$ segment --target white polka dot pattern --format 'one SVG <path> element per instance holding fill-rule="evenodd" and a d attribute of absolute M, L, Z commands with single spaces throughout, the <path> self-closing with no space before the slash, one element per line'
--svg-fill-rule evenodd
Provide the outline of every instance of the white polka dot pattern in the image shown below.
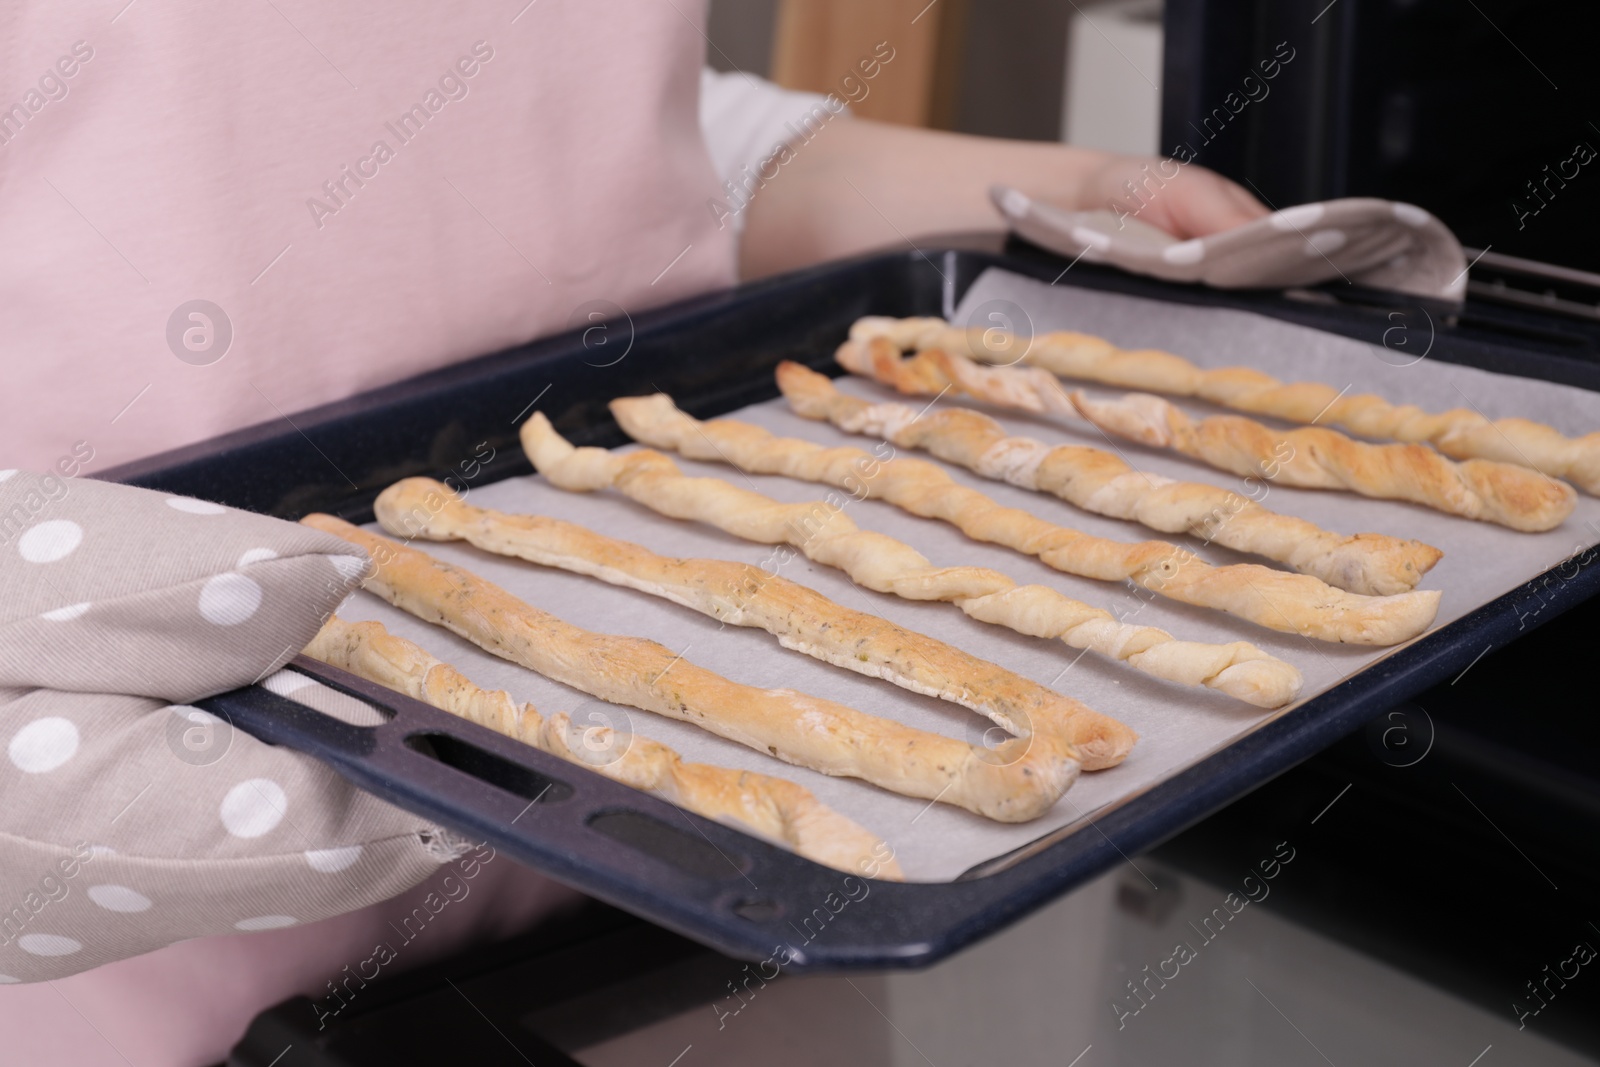
<path fill-rule="evenodd" d="M 297 672 L 286 670 L 280 670 L 269 676 L 260 683 L 265 688 L 279 695 L 287 697 L 296 692 L 307 687 L 318 684 L 312 679 Z"/>
<path fill-rule="evenodd" d="M 1071 235 L 1074 240 L 1091 252 L 1099 252 L 1108 249 L 1112 243 L 1112 239 L 1106 234 L 1098 230 L 1082 226 L 1072 228 Z"/>
<path fill-rule="evenodd" d="M 1415 228 L 1425 225 L 1431 217 L 1430 213 L 1418 206 L 1406 203 L 1394 203 L 1391 210 L 1394 216 L 1407 225 Z"/>
<path fill-rule="evenodd" d="M 205 620 L 219 626 L 239 625 L 252 617 L 260 606 L 263 594 L 261 586 L 251 578 L 235 573 L 215 575 L 204 584 L 199 599 L 199 612 Z"/>
<path fill-rule="evenodd" d="M 199 515 L 217 515 L 227 513 L 227 508 L 212 502 L 186 497 L 171 497 L 166 500 L 166 505 L 181 512 Z"/>
<path fill-rule="evenodd" d="M 70 555 L 81 543 L 84 531 L 78 524 L 69 520 L 48 520 L 32 526 L 22 534 L 17 543 L 19 553 L 25 561 L 33 563 L 49 563 L 58 561 Z"/>
<path fill-rule="evenodd" d="M 222 801 L 219 813 L 223 825 L 232 836 L 246 839 L 260 837 L 274 830 L 283 819 L 287 806 L 287 798 L 281 786 L 270 779 L 260 778 L 242 782 L 230 789 Z"/>
<path fill-rule="evenodd" d="M 17 938 L 17 945 L 25 951 L 38 956 L 64 956 L 79 952 L 83 947 L 81 943 L 69 937 L 46 933 L 29 933 Z"/>
<path fill-rule="evenodd" d="M 1188 265 L 1200 262 L 1205 257 L 1205 242 L 1197 238 L 1165 246 L 1162 251 L 1161 258 L 1166 262 L 1177 265 Z"/>
<path fill-rule="evenodd" d="M 1223 288 L 1291 288 L 1338 280 L 1430 297 L 1460 298 L 1465 285 L 1456 279 L 1467 262 L 1458 241 L 1439 220 L 1419 206 L 1370 198 L 1351 198 L 1288 206 L 1220 232 L 1187 240 L 1160 239 L 1148 225 L 1126 228 L 1127 209 L 1111 203 L 1118 220 L 1109 226 L 1107 209 L 1061 210 L 1031 202 L 1023 192 L 997 184 L 989 190 L 993 205 L 1019 235 L 1058 254 L 1068 264 L 1084 259 L 1170 280 L 1205 284 Z"/>
<path fill-rule="evenodd" d="M 151 900 L 142 894 L 126 886 L 111 884 L 103 884 L 89 887 L 87 894 L 92 902 L 105 910 L 122 913 L 136 913 L 148 910 L 153 906 Z"/>
<path fill-rule="evenodd" d="M 1344 232 L 1336 229 L 1325 229 L 1311 233 L 1306 239 L 1304 251 L 1307 256 L 1328 255 L 1340 249 L 1346 244 L 1347 238 Z"/>
<path fill-rule="evenodd" d="M 0 548 L 0 587 L 7 622 L 0 688 L 12 698 L 0 720 L 0 883 L 15 884 L 0 903 L 9 928 L 0 933 L 0 984 L 45 982 L 191 938 L 304 926 L 398 894 L 435 875 L 439 865 L 417 836 L 427 822 L 383 803 L 294 751 L 267 745 L 192 704 L 202 697 L 269 677 L 268 687 L 332 697 L 304 675 L 279 669 L 288 650 L 301 648 L 370 565 L 353 545 L 310 528 L 192 497 L 83 478 L 63 479 L 9 468 L 0 474 L 0 513 L 14 519 Z"/>
<path fill-rule="evenodd" d="M 1275 212 L 1268 217 L 1271 226 L 1275 229 L 1287 232 L 1297 232 L 1320 221 L 1325 213 L 1324 205 L 1317 203 L 1289 207 Z"/>
<path fill-rule="evenodd" d="M 363 850 L 360 844 L 348 847 L 305 851 L 304 856 L 309 866 L 314 870 L 325 873 L 335 873 L 347 869 L 359 860 Z"/>
<path fill-rule="evenodd" d="M 12 738 L 8 746 L 8 755 L 13 765 L 26 773 L 39 774 L 55 770 L 73 757 L 79 746 L 80 738 L 77 726 L 70 720 L 60 717 L 45 717 L 33 721 L 22 727 Z"/>

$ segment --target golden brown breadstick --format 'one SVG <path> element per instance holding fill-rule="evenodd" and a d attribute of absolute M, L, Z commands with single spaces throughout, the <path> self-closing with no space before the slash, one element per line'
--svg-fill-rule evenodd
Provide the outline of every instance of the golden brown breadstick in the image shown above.
<path fill-rule="evenodd" d="M 440 482 L 413 477 L 394 484 L 378 497 L 374 509 L 382 526 L 394 536 L 439 541 L 464 540 L 484 550 L 582 574 L 664 598 L 731 624 L 764 628 L 784 646 L 862 674 L 883 678 L 905 689 L 957 703 L 984 716 L 1014 735 L 1049 728 L 1075 745 L 1086 758 L 1121 760 L 1137 738 L 1131 729 L 1049 689 L 984 660 L 873 615 L 843 607 L 815 591 L 754 566 L 721 560 L 666 558 L 632 543 L 607 537 L 574 524 L 542 516 L 509 514 L 468 505 Z"/>
<path fill-rule="evenodd" d="M 713 820 L 738 826 L 817 862 L 852 873 L 876 869 L 876 877 L 899 881 L 904 877 L 888 846 L 873 834 L 819 802 L 809 790 L 785 779 L 702 763 L 687 763 L 667 745 L 639 736 L 622 737 L 608 727 L 576 725 L 563 713 L 543 719 L 531 704 L 517 705 L 508 692 L 483 690 L 419 646 L 386 630 L 379 622 L 348 623 L 334 615 L 305 649 L 306 655 L 395 690 Z"/>
<path fill-rule="evenodd" d="M 775 438 L 764 429 L 731 420 L 696 423 L 663 400 L 612 402 L 623 429 L 649 443 L 681 448 L 696 458 L 720 460 L 746 470 L 832 484 L 956 526 L 971 537 L 1033 555 L 1056 569 L 1101 581 L 1127 581 L 1180 602 L 1231 613 L 1269 628 L 1323 640 L 1378 645 L 1397 643 L 1423 632 L 1436 614 L 1440 593 L 1416 590 L 1390 597 L 1365 597 L 1336 589 L 1317 579 L 1248 564 L 1214 567 L 1183 548 L 1162 542 L 1123 543 L 1050 523 L 1020 509 L 1006 508 L 985 495 L 957 483 L 938 465 L 913 458 L 878 459 L 857 448 L 828 448 L 809 441 Z M 577 454 L 547 426 L 532 420 L 523 427 L 523 443 L 536 467 L 556 484 L 594 482 L 589 489 L 609 484 L 663 513 L 705 521 L 752 540 L 793 544 L 815 560 L 839 566 L 869 589 L 902 592 L 895 579 L 911 586 L 907 596 L 934 599 L 977 596 L 1011 587 L 1010 579 L 985 569 L 985 585 L 971 584 L 973 568 L 935 569 L 909 545 L 857 529 L 849 518 L 827 504 L 785 505 L 714 479 L 687 479 L 659 453 L 632 453 L 605 460 L 603 449 L 578 450 Z M 793 533 L 797 515 L 809 512 L 827 516 L 804 535 Z"/>
<path fill-rule="evenodd" d="M 1176 640 L 1164 630 L 1120 623 L 1110 614 L 1042 585 L 1020 585 L 1000 572 L 977 566 L 938 568 L 905 542 L 860 529 L 833 503 L 783 504 L 710 478 L 689 478 L 657 465 L 666 458 L 657 453 L 629 453 L 610 468 L 611 482 L 586 480 L 595 468 L 585 450 L 575 450 L 547 427 L 523 427 L 523 445 L 553 484 L 585 492 L 612 483 L 627 496 L 665 514 L 697 520 L 757 542 L 794 545 L 810 559 L 841 569 L 858 585 L 912 600 L 948 600 L 972 618 L 1034 637 L 1059 638 L 1073 648 L 1091 649 L 1150 675 L 1186 685 L 1204 685 L 1259 707 L 1281 707 L 1298 697 L 1302 673 L 1244 640 L 1218 645 Z M 1110 736 L 1085 736 L 1081 728 L 1071 736 L 1088 769 L 1099 769 L 1123 747 Z M 661 421 L 642 412 L 632 399 L 612 402 L 620 423 L 646 439 L 664 428 Z M 646 483 L 629 464 L 636 456 L 650 456 L 654 476 Z M 667 397 L 658 397 L 667 409 L 684 419 Z M 654 403 L 658 398 L 639 398 L 638 403 Z"/>
<path fill-rule="evenodd" d="M 1569 479 L 1591 494 L 1600 494 L 1600 431 L 1571 439 L 1544 424 L 1521 418 L 1489 419 L 1480 412 L 1460 407 L 1431 414 L 1412 404 L 1397 405 L 1373 394 L 1347 394 L 1317 381 L 1288 383 L 1247 366 L 1204 369 L 1181 357 L 1158 350 L 1125 350 L 1095 336 L 1072 332 L 1052 332 L 1033 337 L 1026 361 L 1064 377 L 1178 396 L 1194 396 L 1235 410 L 1302 423 L 1325 422 L 1366 437 L 1431 444 L 1450 458 L 1492 460 L 1530 467 L 1553 477 Z M 852 338 L 888 337 L 901 349 L 940 348 L 983 357 L 987 345 L 971 344 L 966 333 L 940 320 L 863 318 L 852 327 Z"/>
<path fill-rule="evenodd" d="M 1147 394 L 1131 394 L 1116 400 L 1094 401 L 1079 392 L 1067 395 L 1058 381 L 1038 367 L 979 367 L 965 356 L 945 349 L 925 349 L 906 361 L 889 338 L 879 336 L 842 347 L 839 361 L 848 368 L 917 395 L 935 395 L 951 387 L 992 402 L 1021 409 L 1066 414 L 1066 406 L 1104 431 L 1154 447 L 1171 449 L 1240 476 L 1268 477 L 1290 487 L 1349 491 L 1373 498 L 1406 501 L 1470 519 L 1491 522 L 1524 532 L 1541 532 L 1561 525 L 1577 503 L 1573 487 L 1523 466 L 1481 459 L 1453 462 L 1424 444 L 1372 444 L 1351 439 L 1335 430 L 1315 426 L 1279 431 L 1242 416 L 1219 416 L 1193 420 L 1166 400 Z"/>
<path fill-rule="evenodd" d="M 919 413 L 898 402 L 874 404 L 840 393 L 827 377 L 787 361 L 778 368 L 779 386 L 799 414 L 825 418 L 840 429 L 881 437 L 899 446 L 922 449 L 988 477 L 1029 489 L 1046 491 L 1090 512 L 1130 520 L 1167 533 L 1185 533 L 1240 551 L 1275 560 L 1340 588 L 1366 595 L 1392 595 L 1412 589 L 1443 553 L 1421 542 L 1368 533 L 1348 536 L 1326 531 L 1310 522 L 1270 511 L 1239 494 L 1203 483 L 1183 482 L 1136 470 L 1114 453 L 1079 445 L 1048 446 L 1029 437 L 1009 436 L 996 420 L 964 407 Z M 838 361 L 854 370 L 858 354 L 844 350 L 863 342 L 845 342 Z M 889 356 L 901 367 L 911 366 L 890 349 Z"/>
<path fill-rule="evenodd" d="M 856 777 L 905 795 L 949 803 L 1002 822 L 1022 822 L 1045 813 L 1076 778 L 1081 764 L 1071 744 L 1054 732 L 1044 731 L 1009 739 L 991 750 L 923 731 L 787 689 L 760 689 L 739 684 L 699 667 L 653 641 L 584 631 L 521 601 L 496 585 L 415 549 L 367 532 L 332 516 L 315 514 L 300 521 L 364 547 L 377 565 L 364 587 L 423 620 L 445 627 L 490 652 L 601 699 L 676 718 L 791 763 L 836 776 Z"/>
<path fill-rule="evenodd" d="M 1524 532 L 1541 532 L 1558 526 L 1572 513 L 1577 495 L 1570 485 L 1524 467 L 1485 460 L 1452 461 L 1422 444 L 1371 444 L 1355 441 L 1334 430 L 1310 426 L 1280 431 L 1241 416 L 1218 416 L 1194 420 L 1165 399 L 1148 394 L 1128 394 L 1118 400 L 1096 401 L 1077 391 L 1072 398 L 1080 413 L 1101 429 L 1152 447 L 1168 448 L 1241 476 L 1269 470 L 1277 482 L 1295 488 L 1349 490 L 1371 498 L 1417 503 L 1445 513 L 1493 523 Z"/>
<path fill-rule="evenodd" d="M 866 551 L 838 563 L 839 553 L 800 547 L 808 556 L 839 567 L 862 585 L 913 599 L 947 599 L 972 618 L 1031 636 L 1057 638 L 1072 647 L 1092 650 L 1149 675 L 1182 684 L 1207 686 L 1260 707 L 1281 707 L 1297 698 L 1302 681 L 1299 670 L 1246 642 L 1218 644 L 1178 641 L 1161 629 L 1125 624 L 1112 615 L 1045 586 L 1020 586 L 1007 576 L 985 568 L 936 568 L 913 548 L 878 534 L 861 531 L 847 521 L 830 526 L 826 535 L 863 543 Z M 751 445 L 760 439 L 747 427 L 722 420 L 701 425 L 679 411 L 663 393 L 652 397 L 613 400 L 612 411 L 626 431 L 641 440 L 693 454 L 712 454 L 735 463 L 751 460 L 750 469 L 783 473 L 786 468 L 761 466 Z M 895 586 L 881 589 L 858 572 L 861 557 L 881 552 L 900 566 Z M 747 493 L 739 499 L 753 504 L 758 498 L 778 518 L 790 513 L 794 528 L 803 530 L 818 523 L 818 505 L 782 505 Z M 846 449 L 854 463 L 832 467 L 846 484 L 872 482 L 877 459 Z M 1104 741 L 1074 733 L 1073 740 L 1085 756 L 1087 769 L 1097 769 L 1093 757 Z M 546 462 L 559 462 L 552 448 L 545 453 Z M 716 518 L 696 517 L 723 526 Z"/>

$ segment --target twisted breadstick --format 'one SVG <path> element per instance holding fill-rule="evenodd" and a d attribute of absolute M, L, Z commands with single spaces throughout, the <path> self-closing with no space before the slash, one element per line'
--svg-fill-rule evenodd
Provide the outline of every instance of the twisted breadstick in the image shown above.
<path fill-rule="evenodd" d="M 1327 422 L 1366 437 L 1428 443 L 1452 458 L 1492 460 L 1530 467 L 1551 476 L 1571 480 L 1591 494 L 1600 494 L 1600 431 L 1570 439 L 1547 425 L 1520 418 L 1489 419 L 1478 411 L 1458 407 L 1432 415 L 1413 405 L 1397 405 L 1373 394 L 1346 395 L 1320 382 L 1287 383 L 1246 366 L 1205 370 L 1178 356 L 1157 350 L 1124 350 L 1099 337 L 1073 332 L 1052 332 L 1033 337 L 1026 361 L 1064 377 L 1179 396 L 1193 396 L 1236 410 L 1302 423 Z M 940 348 L 983 357 L 987 349 L 1014 351 L 991 333 L 989 345 L 939 319 L 891 319 L 870 317 L 859 320 L 851 329 L 851 338 L 887 337 L 902 349 Z"/>
<path fill-rule="evenodd" d="M 734 625 L 761 627 L 778 638 L 784 646 L 856 672 L 885 679 L 905 689 L 954 702 L 984 716 L 1015 736 L 1049 728 L 1080 749 L 1087 767 L 1108 766 L 1123 759 L 1137 737 L 1131 729 L 1049 689 L 929 637 L 900 628 L 881 618 L 838 605 L 819 593 L 757 567 L 713 559 L 673 559 L 557 519 L 505 513 L 467 505 L 446 486 L 426 478 L 410 478 L 389 487 L 374 503 L 378 520 L 392 535 L 441 541 L 465 540 L 480 549 L 582 574 L 661 597 Z"/>
<path fill-rule="evenodd" d="M 363 585 L 401 609 L 446 628 L 490 652 L 601 699 L 676 718 L 789 762 L 831 775 L 855 777 L 908 796 L 949 803 L 1002 822 L 1023 822 L 1046 812 L 1076 779 L 1081 764 L 1073 747 L 1057 734 L 1045 731 L 1008 740 L 991 749 L 946 738 L 787 689 L 766 690 L 738 684 L 695 665 L 653 641 L 584 631 L 528 604 L 473 574 L 327 515 L 309 515 L 300 521 L 363 547 L 378 565 Z"/>
<path fill-rule="evenodd" d="M 950 601 L 972 618 L 1031 636 L 1057 638 L 1072 647 L 1095 651 L 1155 677 L 1190 685 L 1203 685 L 1260 707 L 1280 707 L 1295 700 L 1302 684 L 1299 670 L 1248 643 L 1212 644 L 1178 641 L 1161 629 L 1122 624 L 1107 612 L 1040 585 L 1018 586 L 1012 578 L 983 567 L 937 568 L 908 545 L 881 534 L 861 530 L 830 501 L 786 505 L 716 480 L 687 478 L 654 453 L 632 453 L 610 473 L 616 487 L 630 497 L 667 514 L 702 521 L 751 540 L 794 545 L 811 559 L 839 568 L 860 585 L 908 599 Z M 705 436 L 706 448 L 686 444 L 690 433 L 703 429 L 747 458 L 754 435 L 766 432 L 734 422 L 696 423 L 660 394 L 653 397 L 616 400 L 611 406 L 621 425 L 640 439 L 696 453 L 722 450 Z M 546 426 L 524 427 L 523 441 L 537 468 L 562 488 L 601 488 L 605 481 L 584 482 L 588 449 L 575 450 Z M 1072 735 L 1088 769 L 1099 769 L 1096 746 L 1079 734 Z M 878 462 L 857 449 L 831 450 L 841 461 L 854 457 L 857 473 Z M 653 456 L 648 480 L 626 462 L 636 456 Z M 835 469 L 846 483 L 856 478 L 842 465 Z M 773 472 L 757 461 L 744 469 Z"/>
<path fill-rule="evenodd" d="M 859 556 L 840 564 L 813 554 L 810 538 L 795 542 L 809 557 L 840 567 L 862 585 L 913 599 L 940 599 L 952 602 L 973 618 L 1032 636 L 1060 639 L 1071 647 L 1092 650 L 1147 674 L 1183 684 L 1207 686 L 1260 707 L 1280 707 L 1296 699 L 1302 681 L 1298 670 L 1244 641 L 1220 645 L 1177 640 L 1161 629 L 1123 624 L 1107 612 L 1040 585 L 1019 586 L 1004 574 L 983 568 L 934 569 L 927 559 L 908 546 L 879 534 L 860 531 L 839 512 L 829 528 L 830 535 L 863 542 L 863 556 L 891 546 L 902 577 L 934 576 L 934 584 L 883 590 L 848 565 Z M 754 427 L 725 420 L 701 424 L 677 409 L 665 394 L 612 401 L 612 411 L 626 431 L 638 439 L 696 456 L 718 456 L 753 471 L 794 474 L 793 462 L 763 463 L 762 445 L 802 445 L 817 453 L 822 446 L 776 439 Z M 840 477 L 834 484 L 873 485 L 879 461 L 859 450 L 839 449 L 828 452 L 838 461 L 829 468 Z M 736 489 L 732 500 L 762 507 L 774 515 L 774 527 L 785 512 L 802 514 L 801 529 L 814 519 L 818 505 L 785 505 Z M 699 511 L 694 516 L 726 529 L 718 507 Z M 1092 750 L 1085 738 L 1072 738 L 1088 761 Z M 798 448 L 782 449 L 790 460 L 801 454 Z M 631 496 L 635 492 L 619 479 L 619 487 Z"/>
<path fill-rule="evenodd" d="M 480 689 L 454 668 L 376 622 L 348 623 L 333 615 L 304 651 L 307 655 L 427 703 L 708 818 L 738 826 L 824 865 L 856 874 L 876 867 L 879 877 L 900 881 L 903 877 L 890 849 L 877 837 L 820 802 L 805 788 L 787 780 L 708 764 L 686 763 L 668 746 L 636 735 L 622 738 L 608 727 L 575 725 L 565 713 L 542 718 L 530 703 L 518 706 L 507 691 Z"/>
<path fill-rule="evenodd" d="M 694 458 L 717 459 L 750 471 L 829 483 L 859 495 L 881 499 L 923 517 L 943 519 L 972 537 L 1036 556 L 1052 568 L 1097 580 L 1129 582 L 1183 603 L 1229 612 L 1272 629 L 1340 643 L 1393 644 L 1419 634 L 1434 619 L 1440 595 L 1435 591 L 1413 591 L 1392 597 L 1367 597 L 1340 591 L 1310 576 L 1294 575 L 1249 563 L 1215 568 L 1184 548 L 1158 541 L 1125 544 L 1056 525 L 1018 509 L 1003 507 L 985 495 L 957 483 L 937 464 L 905 457 L 883 461 L 855 448 L 827 448 L 808 441 L 775 438 L 763 429 L 728 419 L 699 424 L 673 408 L 669 399 L 619 400 L 611 405 L 623 429 L 647 443 L 678 448 Z M 687 479 L 673 468 L 637 492 L 619 480 L 618 488 L 649 506 L 660 496 L 673 511 L 761 541 L 787 541 L 822 563 L 841 550 L 807 537 L 798 540 L 782 525 L 783 516 L 807 509 L 828 509 L 828 535 L 853 549 L 849 564 L 838 564 L 862 585 L 899 592 L 891 576 L 917 576 L 930 565 L 924 557 L 897 541 L 857 530 L 853 522 L 827 504 L 781 505 L 713 479 Z M 522 440 L 536 467 L 546 469 L 532 446 L 554 433 L 525 423 Z M 909 595 L 949 600 L 950 596 L 919 592 Z M 553 449 L 545 457 L 556 463 L 561 457 Z M 878 565 L 895 558 L 895 570 Z"/>
<path fill-rule="evenodd" d="M 1455 463 L 1422 444 L 1368 445 L 1321 426 L 1278 431 L 1237 415 L 1193 420 L 1162 398 L 1135 393 L 1113 401 L 1092 401 L 1079 391 L 1068 396 L 1057 379 L 1040 368 L 979 367 L 964 356 L 929 348 L 906 360 L 886 337 L 843 345 L 838 356 L 846 368 L 895 386 L 900 391 L 928 395 L 953 387 L 992 402 L 1033 411 L 1072 412 L 1104 430 L 1150 446 L 1169 448 L 1238 475 L 1268 478 L 1296 488 L 1348 490 L 1373 498 L 1406 500 L 1462 517 L 1492 522 L 1525 532 L 1547 531 L 1563 522 L 1576 504 L 1572 487 L 1522 467 L 1480 459 Z"/>
<path fill-rule="evenodd" d="M 1540 532 L 1559 526 L 1571 513 L 1577 500 L 1573 487 L 1527 468 L 1485 460 L 1451 461 L 1422 444 L 1371 444 L 1355 441 L 1334 430 L 1309 426 L 1281 432 L 1239 415 L 1192 419 L 1165 399 L 1148 394 L 1129 394 L 1118 400 L 1096 401 L 1077 391 L 1072 398 L 1080 413 L 1099 428 L 1149 446 L 1168 448 L 1239 475 L 1256 475 L 1275 470 L 1274 478 L 1291 487 L 1353 491 L 1367 497 L 1417 503 L 1445 513 L 1494 523 L 1523 532 Z"/>
<path fill-rule="evenodd" d="M 1274 513 L 1233 492 L 1201 483 L 1182 482 L 1135 470 L 1120 457 L 1100 449 L 1073 445 L 1050 447 L 1029 437 L 1009 436 L 997 421 L 979 412 L 960 408 L 918 415 L 903 404 L 871 404 L 839 393 L 828 378 L 792 362 L 778 367 L 779 386 L 800 413 L 824 418 L 848 432 L 868 432 L 904 447 L 919 448 L 987 477 L 1033 490 L 1044 490 L 1085 510 L 1115 518 L 1130 519 L 1165 533 L 1186 533 L 1240 551 L 1272 559 L 1338 587 L 1366 595 L 1391 595 L 1412 589 L 1443 553 L 1421 542 L 1368 533 L 1348 536 L 1326 531 L 1306 520 Z M 849 370 L 870 369 L 872 378 L 891 381 L 912 364 L 887 345 L 873 353 L 866 342 L 849 341 L 841 346 L 837 360 Z M 925 357 L 948 355 L 930 351 Z"/>

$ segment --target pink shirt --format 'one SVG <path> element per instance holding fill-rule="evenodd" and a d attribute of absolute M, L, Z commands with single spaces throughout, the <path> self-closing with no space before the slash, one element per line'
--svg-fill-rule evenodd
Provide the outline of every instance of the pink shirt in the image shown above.
<path fill-rule="evenodd" d="M 418 4 L 296 0 L 223 4 L 178 0 L 110 4 L 31 2 L 0 8 L 0 468 L 98 470 L 566 328 L 574 310 L 599 299 L 636 311 L 733 282 L 735 230 L 717 227 L 706 202 L 723 194 L 697 125 L 704 0 L 511 0 Z M 0 1032 L 32 1034 L 26 1047 L 0 1048 L 0 1060 L 85 1065 L 136 1060 L 194 1066 L 219 1060 L 255 1012 L 295 990 L 314 994 L 355 948 L 368 945 L 403 898 L 304 928 L 192 941 L 47 986 L 0 986 Z M 509 864 L 499 894 L 485 894 L 429 952 L 523 928 L 576 895 Z"/>
<path fill-rule="evenodd" d="M 733 282 L 734 231 L 717 228 L 705 203 L 722 194 L 697 126 L 696 95 L 703 50 L 703 0 L 643 4 L 609 0 L 465 0 L 447 5 L 280 1 L 256 5 L 134 1 L 125 8 L 34 2 L 0 17 L 5 60 L 0 107 L 0 465 L 42 469 L 89 448 L 91 472 L 564 329 L 575 309 L 600 299 L 631 312 Z"/>

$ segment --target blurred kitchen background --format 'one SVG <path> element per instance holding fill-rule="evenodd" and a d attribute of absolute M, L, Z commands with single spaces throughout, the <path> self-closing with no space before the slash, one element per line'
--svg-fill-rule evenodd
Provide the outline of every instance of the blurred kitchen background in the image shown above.
<path fill-rule="evenodd" d="M 875 83 L 869 96 L 852 110 L 863 117 L 977 134 L 1037 140 L 1057 140 L 1125 152 L 1154 153 L 1159 149 L 1162 0 L 1119 0 L 1097 4 L 1075 4 L 1067 0 L 934 0 L 821 0 L 712 0 L 709 27 L 711 64 L 719 70 L 745 70 L 790 87 L 826 91 L 879 41 L 888 40 L 896 50 L 895 77 Z"/>
<path fill-rule="evenodd" d="M 1571 0 L 1049 0 L 711 0 L 708 52 L 713 66 L 760 74 L 788 87 L 828 92 L 877 41 L 890 41 L 897 58 L 854 111 L 862 117 L 976 134 L 1065 142 L 1126 153 L 1169 153 L 1186 140 L 1198 150 L 1197 161 L 1243 183 L 1273 207 L 1346 196 L 1375 196 L 1419 204 L 1445 220 L 1470 249 L 1493 249 L 1487 268 L 1508 255 L 1600 274 L 1600 214 L 1591 209 L 1600 186 L 1600 109 L 1600 71 L 1589 56 L 1588 9 Z M 1558 273 L 1545 279 L 1549 298 L 1593 306 L 1595 294 Z M 1269 85 L 1244 83 L 1280 45 L 1295 57 Z M 1209 118 L 1226 128 L 1215 138 L 1198 133 Z"/>

